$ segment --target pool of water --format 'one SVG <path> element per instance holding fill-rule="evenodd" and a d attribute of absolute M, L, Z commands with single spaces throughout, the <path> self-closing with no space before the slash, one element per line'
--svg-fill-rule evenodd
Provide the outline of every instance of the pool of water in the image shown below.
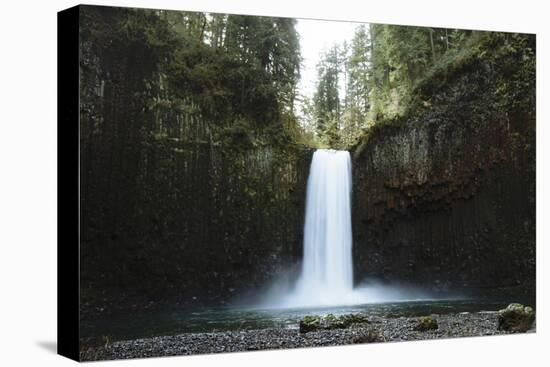
<path fill-rule="evenodd" d="M 133 313 L 108 317 L 91 321 L 81 321 L 81 337 L 94 337 L 109 335 L 113 340 L 132 339 L 164 335 L 172 335 L 187 333 L 274 328 L 297 328 L 299 320 L 306 315 L 325 315 L 329 313 L 336 315 L 351 313 L 362 313 L 369 315 L 392 317 L 407 317 L 434 314 L 442 314 L 462 312 L 495 311 L 507 306 L 508 302 L 464 299 L 458 300 L 424 300 L 378 303 L 373 303 L 360 305 L 316 308 L 284 309 L 255 308 L 251 307 L 227 307 L 192 309 L 186 308 L 151 312 Z"/>

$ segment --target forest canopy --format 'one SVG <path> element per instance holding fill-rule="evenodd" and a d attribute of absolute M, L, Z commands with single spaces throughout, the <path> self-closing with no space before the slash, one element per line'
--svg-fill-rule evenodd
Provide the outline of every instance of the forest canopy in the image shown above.
<path fill-rule="evenodd" d="M 518 58 L 529 66 L 528 74 L 535 70 L 535 50 L 534 39 L 524 35 L 454 29 L 371 24 L 358 26 L 351 43 L 336 44 L 322 55 L 317 68 L 318 74 L 317 89 L 310 107 L 309 131 L 317 135 L 321 144 L 349 148 L 373 126 L 403 116 L 417 108 L 429 106 L 429 102 L 425 98 L 432 92 L 425 88 L 439 77 L 450 75 L 462 65 L 471 65 L 476 58 L 496 57 L 503 53 L 517 53 Z M 344 84 L 344 95 L 339 92 L 338 83 Z"/>
<path fill-rule="evenodd" d="M 315 147 L 324 146 L 349 148 L 374 125 L 403 115 L 418 103 L 419 90 L 436 72 L 473 55 L 488 52 L 485 45 L 496 42 L 503 48 L 526 46 L 523 53 L 534 62 L 534 44 L 524 35 L 484 32 L 454 29 L 371 24 L 357 25 L 352 41 L 334 44 L 319 56 L 315 94 L 310 97 L 300 94 L 298 88 L 301 67 L 300 40 L 295 19 L 158 10 L 92 8 L 84 13 L 81 38 L 84 42 L 84 67 L 91 63 L 86 54 L 98 54 L 101 68 L 136 75 L 126 82 L 138 83 L 129 87 L 138 89 L 148 112 L 155 114 L 157 123 L 152 132 L 158 136 L 174 136 L 174 130 L 183 130 L 172 122 L 190 113 L 206 120 L 216 139 L 231 136 L 241 137 L 244 142 L 279 138 Z M 100 90 L 104 79 L 118 76 L 105 73 L 99 79 L 83 81 L 92 84 L 94 90 Z"/>

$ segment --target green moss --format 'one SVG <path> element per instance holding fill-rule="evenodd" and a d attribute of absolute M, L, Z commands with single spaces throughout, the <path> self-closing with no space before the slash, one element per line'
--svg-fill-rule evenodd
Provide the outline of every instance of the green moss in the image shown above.
<path fill-rule="evenodd" d="M 342 329 L 347 328 L 354 324 L 361 323 L 367 323 L 368 319 L 364 315 L 356 314 L 347 314 L 339 316 L 336 316 L 332 314 L 329 314 L 323 317 L 317 316 L 305 316 L 300 322 L 300 332 L 304 333 L 321 329 L 329 330 L 334 329 Z"/>
<path fill-rule="evenodd" d="M 253 138 L 250 133 L 250 128 L 243 123 L 239 122 L 234 125 L 223 129 L 220 133 L 220 139 L 225 150 L 236 151 L 243 151 L 254 148 L 255 145 L 253 141 Z"/>
<path fill-rule="evenodd" d="M 456 79 L 463 75 L 479 72 L 494 72 L 497 82 L 495 92 L 510 105 L 517 103 L 517 100 L 523 100 L 522 95 L 530 92 L 533 88 L 535 80 L 535 50 L 534 37 L 530 35 L 489 32 L 483 32 L 477 37 L 473 37 L 467 46 L 445 54 L 443 58 L 430 69 L 413 87 L 410 110 L 421 109 L 430 106 L 431 98 L 452 85 Z"/>
<path fill-rule="evenodd" d="M 364 323 L 368 322 L 368 318 L 366 316 L 359 314 L 347 314 L 340 317 L 346 324 L 350 325 L 356 323 Z"/>
<path fill-rule="evenodd" d="M 512 303 L 505 309 L 499 310 L 498 327 L 501 331 L 502 330 L 514 332 L 524 332 L 530 329 L 535 319 L 535 312 L 531 307 L 527 306 L 517 303 Z"/>
<path fill-rule="evenodd" d="M 438 325 L 437 320 L 433 318 L 430 316 L 426 316 L 420 318 L 417 323 L 414 327 L 413 330 L 422 332 L 432 330 L 436 330 L 438 329 Z"/>
<path fill-rule="evenodd" d="M 402 126 L 407 122 L 406 118 L 402 117 L 395 117 L 391 118 L 387 118 L 381 119 L 375 124 L 365 131 L 362 136 L 358 139 L 353 146 L 349 147 L 349 149 L 352 153 L 354 159 L 358 159 L 367 147 L 370 141 L 374 138 L 382 135 L 387 133 L 393 129 L 398 128 Z"/>
<path fill-rule="evenodd" d="M 318 323 L 320 319 L 318 316 L 306 316 L 301 320 L 305 323 L 309 324 L 314 323 Z"/>
<path fill-rule="evenodd" d="M 299 328 L 300 333 L 305 333 L 317 330 L 320 328 L 321 324 L 321 320 L 319 316 L 305 316 L 301 321 L 300 319 Z"/>
<path fill-rule="evenodd" d="M 503 113 L 512 114 L 535 110 L 535 38 L 530 35 L 481 32 L 476 37 L 472 37 L 467 47 L 450 50 L 413 85 L 402 114 L 389 114 L 381 111 L 371 118 L 371 124 L 350 148 L 355 159 L 359 158 L 374 138 L 389 134 L 396 128 L 404 127 L 416 120 L 430 121 L 435 123 L 444 116 L 451 118 L 464 115 L 470 116 L 480 123 L 491 119 L 500 118 Z M 528 134 L 530 129 L 522 129 L 521 134 Z M 534 117 L 526 117 L 534 122 Z"/>

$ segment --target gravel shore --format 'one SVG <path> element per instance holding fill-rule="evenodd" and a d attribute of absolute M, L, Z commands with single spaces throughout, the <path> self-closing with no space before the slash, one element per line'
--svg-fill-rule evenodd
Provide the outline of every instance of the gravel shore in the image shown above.
<path fill-rule="evenodd" d="M 437 321 L 438 329 L 425 331 L 415 331 L 414 328 L 420 318 L 414 317 L 385 318 L 381 317 L 369 317 L 366 323 L 354 324 L 345 329 L 322 330 L 305 333 L 300 333 L 298 327 L 285 329 L 271 329 L 182 334 L 173 336 L 164 336 L 123 341 L 107 342 L 102 346 L 92 346 L 82 347 L 80 355 L 83 361 L 111 359 L 122 359 L 167 356 L 259 350 L 296 348 L 364 343 L 432 339 L 456 337 L 508 334 L 509 332 L 498 330 L 498 312 L 478 312 L 441 315 L 430 315 Z M 535 332 L 536 327 L 535 323 L 527 333 Z"/>

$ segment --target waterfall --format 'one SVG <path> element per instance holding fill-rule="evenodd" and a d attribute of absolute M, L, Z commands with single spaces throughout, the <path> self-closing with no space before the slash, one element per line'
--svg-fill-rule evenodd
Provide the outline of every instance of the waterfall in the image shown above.
<path fill-rule="evenodd" d="M 313 154 L 307 186 L 306 213 L 304 231 L 304 244 L 303 261 L 301 274 L 294 288 L 283 300 L 283 304 L 287 307 L 322 306 L 356 303 L 360 301 L 353 290 L 351 203 L 351 159 L 348 151 L 343 151 L 319 149 Z"/>

